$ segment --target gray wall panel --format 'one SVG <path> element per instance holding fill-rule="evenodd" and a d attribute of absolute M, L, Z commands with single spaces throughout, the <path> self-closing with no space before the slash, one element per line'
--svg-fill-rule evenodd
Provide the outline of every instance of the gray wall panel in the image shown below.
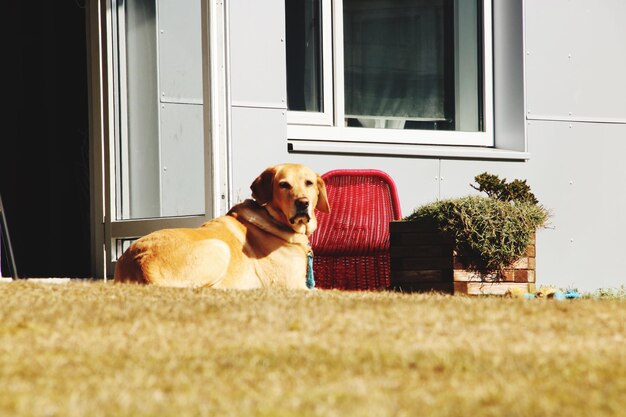
<path fill-rule="evenodd" d="M 571 123 L 538 122 L 532 121 L 528 127 L 534 156 L 530 164 L 533 181 L 537 186 L 538 196 L 545 206 L 553 210 L 552 224 L 553 228 L 543 231 L 538 242 L 538 273 L 542 282 L 566 286 L 571 285 L 587 290 L 625 285 L 626 279 L 622 266 L 626 243 L 623 238 L 626 228 L 626 198 L 621 191 L 626 183 L 626 172 L 623 168 L 623 156 L 626 152 L 626 125 Z"/>
<path fill-rule="evenodd" d="M 624 97 L 626 90 L 626 55 L 623 50 L 626 37 L 626 3 L 622 0 L 598 0 L 591 2 L 587 0 L 526 0 L 525 15 L 527 98 L 527 111 L 530 118 L 546 118 L 584 120 L 609 120 L 626 122 L 626 101 Z"/>
<path fill-rule="evenodd" d="M 286 162 L 287 157 L 286 150 L 286 114 L 284 110 L 278 109 L 268 109 L 241 107 L 233 107 L 232 112 L 232 199 L 235 204 L 251 196 L 249 187 L 253 180 L 268 166 Z"/>
<path fill-rule="evenodd" d="M 247 0 L 233 0 L 229 2 L 230 24 L 229 38 L 230 44 L 230 60 L 231 98 L 233 106 L 250 106 L 280 108 L 286 108 L 286 83 L 284 1 L 278 0 L 251 1 Z"/>
<path fill-rule="evenodd" d="M 158 14 L 159 72 L 159 95 L 161 100 L 170 101 L 170 100 L 197 103 L 202 103 L 202 64 L 201 41 L 200 0 L 158 0 Z"/>
<path fill-rule="evenodd" d="M 523 179 L 528 177 L 529 172 L 527 163 L 521 162 L 493 161 L 458 160 L 441 160 L 441 191 L 440 196 L 442 199 L 453 198 L 479 193 L 470 186 L 470 184 L 475 184 L 474 179 L 475 176 L 484 172 L 492 173 L 511 180 L 517 178 Z"/>
<path fill-rule="evenodd" d="M 180 104 L 162 104 L 161 109 L 161 163 L 160 167 L 161 187 L 161 216 L 204 214 L 204 171 L 202 109 L 202 105 Z"/>

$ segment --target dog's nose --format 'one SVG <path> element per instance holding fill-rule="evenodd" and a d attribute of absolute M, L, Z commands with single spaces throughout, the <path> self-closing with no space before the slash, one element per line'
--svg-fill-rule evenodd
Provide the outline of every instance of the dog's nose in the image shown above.
<path fill-rule="evenodd" d="M 297 210 L 306 210 L 309 206 L 309 202 L 308 198 L 299 198 L 295 200 L 295 205 Z"/>

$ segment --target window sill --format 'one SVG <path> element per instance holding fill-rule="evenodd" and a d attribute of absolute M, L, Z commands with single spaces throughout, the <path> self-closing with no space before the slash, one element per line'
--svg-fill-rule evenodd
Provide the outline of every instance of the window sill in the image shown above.
<path fill-rule="evenodd" d="M 525 161 L 530 159 L 530 154 L 526 152 L 484 147 L 419 145 L 409 144 L 393 144 L 345 142 L 288 139 L 288 153 L 317 154 L 333 154 L 356 155 L 412 157 L 455 159 L 463 159 Z"/>
<path fill-rule="evenodd" d="M 336 142 L 376 143 L 380 144 L 391 143 L 407 145 L 457 146 L 460 142 L 466 147 L 476 146 L 487 147 L 493 145 L 493 134 L 491 130 L 480 132 L 466 132 L 435 130 L 391 129 L 356 127 L 344 127 L 297 125 L 290 124 L 287 128 L 287 136 L 289 140 L 331 141 Z"/>

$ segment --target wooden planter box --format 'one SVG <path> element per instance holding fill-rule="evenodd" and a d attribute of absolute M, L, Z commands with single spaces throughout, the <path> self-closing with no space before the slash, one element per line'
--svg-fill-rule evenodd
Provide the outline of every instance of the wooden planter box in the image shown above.
<path fill-rule="evenodd" d="M 499 276 L 495 274 L 488 275 L 466 270 L 454 252 L 454 243 L 442 235 L 433 223 L 411 221 L 409 222 L 390 222 L 390 246 L 391 268 L 390 284 L 392 288 L 409 292 L 427 292 L 434 291 L 455 294 L 504 294 L 510 289 L 516 288 L 528 292 L 533 292 L 535 288 L 535 240 L 534 236 L 524 256 L 508 268 L 504 269 Z"/>

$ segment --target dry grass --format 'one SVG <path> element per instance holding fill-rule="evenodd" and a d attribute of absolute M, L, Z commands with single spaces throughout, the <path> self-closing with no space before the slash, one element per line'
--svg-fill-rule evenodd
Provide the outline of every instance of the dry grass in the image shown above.
<path fill-rule="evenodd" d="M 626 410 L 626 300 L 616 299 L 564 301 L 453 297 L 378 293 L 252 291 L 244 292 L 167 289 L 97 283 L 72 283 L 65 285 L 14 283 L 0 285 L 0 416 L 499 416 L 619 416 Z"/>

